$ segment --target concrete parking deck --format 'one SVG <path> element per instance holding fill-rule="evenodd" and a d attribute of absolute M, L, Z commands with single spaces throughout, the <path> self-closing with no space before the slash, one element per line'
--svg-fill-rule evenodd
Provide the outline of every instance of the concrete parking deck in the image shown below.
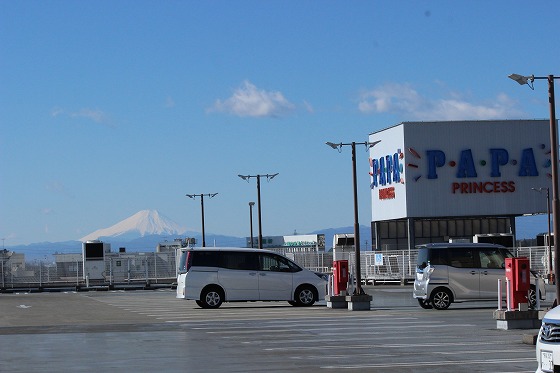
<path fill-rule="evenodd" d="M 496 306 L 493 302 L 453 304 L 447 311 L 423 310 L 412 297 L 410 286 L 378 286 L 365 288 L 373 297 L 371 311 L 357 312 L 329 309 L 323 303 L 309 308 L 290 307 L 286 302 L 259 303 L 226 303 L 218 310 L 203 310 L 195 302 L 178 300 L 170 290 L 7 294 L 0 295 L 0 371 L 21 372 L 117 372 L 262 372 L 295 372 L 354 371 L 383 372 L 390 371 L 413 372 L 532 372 L 536 366 L 534 346 L 523 343 L 524 330 L 497 330 L 492 314 Z"/>

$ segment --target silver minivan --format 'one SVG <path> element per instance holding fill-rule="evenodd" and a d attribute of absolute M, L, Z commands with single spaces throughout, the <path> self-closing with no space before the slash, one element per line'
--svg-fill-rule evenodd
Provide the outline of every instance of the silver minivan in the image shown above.
<path fill-rule="evenodd" d="M 474 300 L 498 300 L 498 279 L 502 279 L 503 283 L 502 290 L 504 300 L 506 292 L 505 279 L 505 258 L 515 256 L 503 246 L 491 244 L 465 243 L 433 243 L 418 246 L 418 255 L 413 294 L 422 308 L 429 309 L 434 308 L 440 310 L 446 309 L 454 302 Z M 530 307 L 536 305 L 536 298 L 535 285 L 531 285 L 531 289 L 528 294 L 528 303 Z M 543 296 L 545 291 L 541 290 L 539 295 Z"/>
<path fill-rule="evenodd" d="M 307 270 L 284 256 L 271 251 L 245 248 L 210 248 L 205 247 L 184 249 L 179 262 L 176 298 L 195 300 L 198 305 L 203 308 L 218 308 L 224 302 L 255 301 L 285 301 L 294 306 L 311 306 L 317 301 L 324 299 L 327 286 L 328 276 L 324 274 Z"/>

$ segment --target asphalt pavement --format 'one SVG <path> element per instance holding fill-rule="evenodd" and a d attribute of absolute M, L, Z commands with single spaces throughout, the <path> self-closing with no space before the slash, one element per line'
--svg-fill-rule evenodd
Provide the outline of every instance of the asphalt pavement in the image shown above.
<path fill-rule="evenodd" d="M 285 302 L 224 303 L 218 310 L 203 310 L 193 301 L 178 300 L 171 289 L 127 291 L 110 291 L 0 294 L 0 371 L 19 372 L 238 372 L 314 372 L 337 371 L 382 372 L 534 372 L 536 365 L 534 346 L 523 343 L 523 335 L 537 330 L 499 330 L 492 314 L 497 307 L 496 302 L 478 302 L 454 304 L 446 311 L 423 310 L 411 296 L 411 286 L 388 285 L 363 287 L 373 298 L 370 311 L 353 311 L 327 308 L 324 302 L 308 308 L 291 307 Z"/>

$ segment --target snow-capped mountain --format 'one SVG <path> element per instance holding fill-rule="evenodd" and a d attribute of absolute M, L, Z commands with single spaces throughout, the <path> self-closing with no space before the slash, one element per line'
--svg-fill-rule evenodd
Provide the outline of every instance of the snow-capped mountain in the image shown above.
<path fill-rule="evenodd" d="M 176 223 L 168 218 L 162 215 L 157 210 L 142 210 L 122 221 L 108 228 L 100 229 L 93 232 L 81 238 L 80 241 L 97 240 L 103 237 L 110 237 L 122 239 L 144 237 L 154 235 L 180 235 L 185 233 L 186 229 L 180 226 Z"/>

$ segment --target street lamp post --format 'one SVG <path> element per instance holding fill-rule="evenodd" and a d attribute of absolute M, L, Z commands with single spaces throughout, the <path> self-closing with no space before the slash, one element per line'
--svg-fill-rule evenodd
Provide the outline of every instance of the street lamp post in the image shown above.
<path fill-rule="evenodd" d="M 250 247 L 252 248 L 254 247 L 253 240 L 253 220 L 252 211 L 253 207 L 255 204 L 255 202 L 249 202 L 250 212 Z"/>
<path fill-rule="evenodd" d="M 554 79 L 560 78 L 553 75 L 538 77 L 532 76 L 524 76 L 517 74 L 512 74 L 507 76 L 522 85 L 527 84 L 530 88 L 534 90 L 533 84 L 534 80 L 548 80 L 550 123 L 551 162 L 552 190 L 552 205 L 553 225 L 554 247 L 554 274 L 560 267 L 560 258 L 558 241 L 557 236 L 560 232 L 560 209 L 558 189 L 558 141 L 557 126 L 555 112 Z M 560 282 L 555 280 L 556 286 L 556 300 L 560 302 Z"/>
<path fill-rule="evenodd" d="M 547 211 L 548 238 L 547 239 L 547 250 L 548 266 L 547 268 L 548 278 L 551 283 L 553 281 L 552 268 L 553 268 L 552 263 L 551 238 L 551 231 L 550 208 L 550 188 L 533 188 L 531 189 L 540 192 L 546 191 Z"/>
<path fill-rule="evenodd" d="M 358 202 L 357 185 L 356 162 L 356 145 L 365 145 L 367 150 L 372 147 L 380 141 L 374 142 L 362 142 L 358 143 L 354 142 L 350 143 L 338 143 L 326 142 L 326 144 L 334 149 L 341 151 L 342 146 L 351 146 L 352 150 L 352 160 L 353 182 L 354 215 L 354 228 L 355 260 L 356 282 L 355 296 L 365 294 L 361 286 L 361 269 L 360 246 L 360 239 L 358 215 Z"/>
<path fill-rule="evenodd" d="M 204 196 L 209 196 L 207 197 L 212 198 L 218 194 L 219 193 L 211 193 L 209 194 L 186 194 L 186 196 L 192 199 L 195 199 L 196 197 L 200 197 L 201 203 L 202 226 L 202 247 L 206 247 L 205 236 L 204 213 Z"/>
<path fill-rule="evenodd" d="M 262 243 L 262 230 L 261 213 L 261 209 L 260 186 L 260 177 L 266 177 L 268 182 L 278 175 L 278 173 L 274 174 L 270 174 L 260 175 L 261 174 L 253 175 L 237 175 L 242 179 L 247 181 L 251 178 L 257 178 L 257 187 L 258 219 L 258 227 L 259 231 L 258 236 L 258 248 L 261 249 L 263 248 Z"/>

